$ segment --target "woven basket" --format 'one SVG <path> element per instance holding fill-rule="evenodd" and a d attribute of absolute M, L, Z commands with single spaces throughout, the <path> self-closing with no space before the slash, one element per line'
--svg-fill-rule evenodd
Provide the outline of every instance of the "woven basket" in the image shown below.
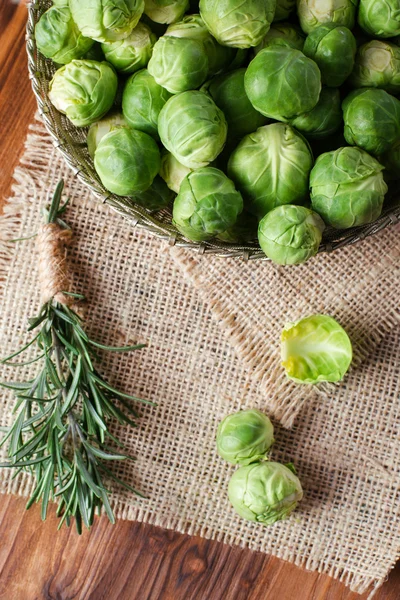
<path fill-rule="evenodd" d="M 28 7 L 27 39 L 28 67 L 34 93 L 37 99 L 39 111 L 44 121 L 47 130 L 52 137 L 56 146 L 78 178 L 86 184 L 96 196 L 125 218 L 134 226 L 146 229 L 155 236 L 168 241 L 169 245 L 175 245 L 190 249 L 200 253 L 212 254 L 224 257 L 234 257 L 248 259 L 266 259 L 257 242 L 244 245 L 226 243 L 216 240 L 199 243 L 187 241 L 171 223 L 171 211 L 167 209 L 152 213 L 133 203 L 132 199 L 111 194 L 102 186 L 86 147 L 86 129 L 74 127 L 67 118 L 53 107 L 48 98 L 48 85 L 56 69 L 52 61 L 46 58 L 37 51 L 35 43 L 34 32 L 35 25 L 44 11 L 51 6 L 50 0 L 34 0 Z M 327 227 L 319 252 L 329 252 L 341 247 L 352 244 L 390 225 L 400 221 L 400 199 L 398 196 L 387 205 L 380 218 L 371 224 L 340 231 Z"/>

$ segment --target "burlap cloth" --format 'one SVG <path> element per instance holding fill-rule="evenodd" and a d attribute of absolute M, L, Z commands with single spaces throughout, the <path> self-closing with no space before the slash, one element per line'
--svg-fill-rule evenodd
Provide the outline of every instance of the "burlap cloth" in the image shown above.
<path fill-rule="evenodd" d="M 137 230 L 92 198 L 66 167 L 40 124 L 34 124 L 27 140 L 25 156 L 15 174 L 14 195 L 6 205 L 0 224 L 0 267 L 3 284 L 0 296 L 0 339 L 3 356 L 27 339 L 24 333 L 28 317 L 37 312 L 39 297 L 34 240 L 14 243 L 9 240 L 36 232 L 41 220 L 40 211 L 60 178 L 65 177 L 67 192 L 73 199 L 66 218 L 76 234 L 69 256 L 75 274 L 74 287 L 87 295 L 90 309 L 86 328 L 99 341 L 118 345 L 132 341 L 147 342 L 148 348 L 129 355 L 109 354 L 101 369 L 116 385 L 132 393 L 159 402 L 156 408 L 140 407 L 142 416 L 138 430 L 113 426 L 138 461 L 115 465 L 121 475 L 149 496 L 143 501 L 121 489 L 114 490 L 113 503 L 118 518 L 137 520 L 270 553 L 304 567 L 329 573 L 360 593 L 380 586 L 400 552 L 399 340 L 399 226 L 392 227 L 367 240 L 329 256 L 320 256 L 301 267 L 283 269 L 269 264 L 203 257 L 177 250 Z M 257 407 L 270 413 L 277 428 L 273 459 L 294 462 L 305 489 L 304 500 L 290 519 L 268 528 L 245 521 L 236 516 L 228 503 L 226 489 L 232 470 L 215 452 L 215 434 L 218 421 L 228 413 L 246 407 Z M 279 334 L 285 322 L 316 312 L 325 312 L 337 317 L 350 333 L 359 363 L 341 385 L 322 388 L 319 393 L 287 383 L 279 366 Z M 0 492 L 28 494 L 33 484 L 27 474 L 12 481 L 10 471 L 0 470 Z M 1 424 L 9 424 L 14 401 L 12 394 L 1 392 Z M 15 379 L 15 369 L 2 367 L 1 379 Z"/>

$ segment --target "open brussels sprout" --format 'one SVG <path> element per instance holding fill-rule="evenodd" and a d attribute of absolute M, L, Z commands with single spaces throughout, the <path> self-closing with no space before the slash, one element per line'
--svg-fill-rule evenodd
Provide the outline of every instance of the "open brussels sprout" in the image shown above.
<path fill-rule="evenodd" d="M 115 194 L 133 196 L 144 192 L 150 187 L 160 168 L 160 155 L 158 147 L 152 137 L 140 131 L 126 128 L 120 128 L 112 131 L 102 138 L 97 147 L 94 160 L 96 170 L 105 188 Z"/>
<path fill-rule="evenodd" d="M 175 200 L 173 208 L 173 222 L 177 228 L 184 236 L 193 241 L 204 241 L 225 231 L 235 223 L 243 208 L 243 202 L 241 194 L 236 190 L 233 182 L 221 171 L 213 167 L 204 167 L 189 173 L 181 183 L 179 192 Z"/>
<path fill-rule="evenodd" d="M 152 211 L 157 211 L 163 209 L 171 203 L 175 196 L 175 194 L 168 187 L 160 176 L 156 176 L 149 188 L 143 192 L 135 194 L 132 198 L 135 203 Z"/>
<path fill-rule="evenodd" d="M 153 47 L 157 39 L 148 26 L 142 23 L 138 23 L 129 36 L 121 40 L 102 44 L 102 49 L 104 53 L 106 60 L 114 66 L 116 70 L 122 73 L 132 73 L 145 67 L 150 59 Z"/>
<path fill-rule="evenodd" d="M 200 13 L 210 32 L 220 44 L 237 48 L 247 48 L 257 46 L 267 32 L 274 17 L 276 5 L 276 0 L 248 0 L 244 3 L 243 0 L 200 0 Z"/>
<path fill-rule="evenodd" d="M 395 44 L 380 40 L 373 40 L 362 45 L 357 52 L 353 71 L 349 79 L 349 83 L 354 87 L 358 88 L 365 87 L 372 87 L 381 88 L 391 93 L 396 94 L 400 94 L 400 48 Z"/>
<path fill-rule="evenodd" d="M 396 36 L 400 34 L 400 7 L 399 0 L 360 0 L 358 16 L 358 22 L 362 29 L 367 32 L 370 36 L 384 38 L 388 38 Z"/>
<path fill-rule="evenodd" d="M 158 23 L 167 24 L 173 23 L 181 19 L 189 7 L 189 0 L 145 0 L 144 13 L 153 21 Z"/>
<path fill-rule="evenodd" d="M 258 237 L 261 248 L 268 258 L 279 265 L 291 265 L 305 262 L 317 253 L 322 239 L 322 234 L 325 228 L 324 222 L 317 213 L 304 207 L 286 204 L 275 208 L 265 215 L 259 224 Z"/>
<path fill-rule="evenodd" d="M 260 218 L 275 207 L 284 204 L 302 203 L 308 198 L 308 186 L 309 174 L 313 164 L 313 158 L 308 142 L 294 129 L 289 125 L 281 123 L 274 123 L 260 128 L 256 132 L 245 136 L 230 157 L 228 165 L 228 173 L 243 195 L 246 209 Z"/>
<path fill-rule="evenodd" d="M 296 0 L 277 0 L 275 12 L 274 17 L 274 22 L 283 20 L 287 19 L 296 8 Z"/>
<path fill-rule="evenodd" d="M 301 114 L 312 110 L 318 102 L 321 89 L 321 77 L 319 69 L 315 62 L 305 56 L 302 52 L 290 47 L 275 44 L 266 47 L 257 54 L 248 67 L 245 76 L 245 89 L 248 96 L 255 109 L 265 116 L 282 121 L 287 121 Z"/>
<path fill-rule="evenodd" d="M 87 143 L 89 155 L 93 158 L 97 147 L 102 138 L 115 129 L 123 127 L 129 127 L 128 123 L 121 113 L 117 112 L 113 112 L 108 114 L 102 119 L 94 123 L 90 126 L 87 138 Z"/>
<path fill-rule="evenodd" d="M 344 229 L 369 223 L 377 219 L 381 214 L 384 197 L 387 191 L 387 186 L 383 177 L 383 166 L 374 158 L 360 148 L 354 147 L 343 147 L 319 156 L 310 174 L 310 180 L 312 208 L 321 215 L 327 225 L 340 229 Z"/>
<path fill-rule="evenodd" d="M 208 165 L 219 155 L 225 144 L 227 133 L 227 123 L 222 112 L 208 95 L 200 91 L 188 91 L 170 98 L 161 111 L 159 117 L 159 135 L 163 144 L 175 157 L 181 163 L 185 166 L 194 169 Z"/>
<path fill-rule="evenodd" d="M 238 514 L 245 519 L 269 525 L 288 517 L 303 497 L 303 491 L 300 481 L 293 471 L 293 466 L 266 461 L 240 467 L 233 475 L 228 486 L 228 496 L 231 503 Z"/>
<path fill-rule="evenodd" d="M 144 0 L 69 0 L 69 6 L 74 20 L 82 34 L 94 40 L 101 42 L 112 42 L 127 37 L 136 26 L 144 10 Z"/>
<path fill-rule="evenodd" d="M 357 48 L 356 41 L 350 30 L 346 27 L 329 23 L 319 27 L 309 34 L 304 45 L 304 54 L 316 62 L 321 72 L 321 79 L 323 84 L 332 87 L 337 87 L 341 86 L 353 70 L 355 56 Z"/>
<path fill-rule="evenodd" d="M 218 455 L 232 464 L 248 465 L 264 459 L 275 441 L 273 435 L 274 431 L 273 426 L 269 418 L 263 413 L 256 409 L 249 409 L 226 416 L 220 423 L 218 427 L 216 440 Z"/>
<path fill-rule="evenodd" d="M 315 140 L 328 137 L 338 131 L 343 122 L 341 104 L 340 93 L 338 89 L 334 88 L 323 87 L 317 104 L 312 110 L 297 117 L 291 121 L 291 125 L 303 134 L 308 140 Z"/>
<path fill-rule="evenodd" d="M 117 77 L 111 66 L 105 62 L 100 63 L 95 61 L 76 59 L 56 71 L 49 85 L 49 98 L 53 105 L 61 112 L 65 114 L 76 127 L 85 127 L 102 118 L 109 110 L 113 104 L 117 89 Z"/>
<path fill-rule="evenodd" d="M 171 153 L 166 150 L 163 150 L 161 156 L 161 162 L 160 175 L 168 187 L 170 189 L 176 193 L 179 193 L 180 185 L 187 175 L 193 170 L 181 164 Z"/>
<path fill-rule="evenodd" d="M 352 361 L 352 344 L 346 332 L 333 317 L 317 314 L 302 319 L 296 322 L 286 324 L 281 335 L 281 352 L 282 364 L 288 377 L 298 383 L 313 384 L 321 382 L 337 382 L 342 380 Z"/>
<path fill-rule="evenodd" d="M 256 54 L 266 47 L 272 44 L 285 45 L 296 49 L 300 51 L 303 51 L 305 36 L 301 29 L 290 23 L 275 23 L 269 30 L 259 45 L 255 49 Z"/>
<path fill-rule="evenodd" d="M 342 105 L 345 128 L 344 133 L 347 144 L 356 145 L 373 154 L 379 155 L 387 151 L 390 147 L 400 136 L 400 101 L 382 89 L 364 88 L 352 92 L 346 97 Z"/>
<path fill-rule="evenodd" d="M 73 20 L 68 5 L 62 6 L 56 6 L 54 5 L 43 14 L 35 27 L 35 39 L 38 50 L 46 57 L 61 65 L 69 63 L 72 59 L 78 59 L 84 56 L 94 44 L 93 40 L 83 36 Z"/>
<path fill-rule="evenodd" d="M 355 20 L 355 16 L 358 0 L 297 0 L 297 11 L 301 27 L 305 33 L 309 34 L 323 24 L 328 23 L 334 23 L 338 25 L 342 25 L 350 29 L 354 28 Z"/>

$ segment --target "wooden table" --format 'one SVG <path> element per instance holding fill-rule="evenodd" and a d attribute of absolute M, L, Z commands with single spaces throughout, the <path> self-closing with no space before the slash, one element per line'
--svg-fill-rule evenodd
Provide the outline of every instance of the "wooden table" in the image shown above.
<path fill-rule="evenodd" d="M 330 577 L 306 571 L 272 557 L 142 524 L 121 521 L 112 527 L 105 518 L 98 520 L 90 532 L 77 536 L 73 528 L 57 532 L 57 521 L 53 511 L 45 523 L 41 523 L 38 507 L 25 512 L 23 499 L 2 496 L 0 500 L 0 600 L 72 599 L 147 600 L 365 600 L 368 595 L 358 596 Z M 10 194 L 12 174 L 21 154 L 28 126 L 34 116 L 35 104 L 27 74 L 24 41 L 26 6 L 13 0 L 0 0 L 0 206 Z M 400 568 L 396 568 L 374 600 L 400 600 Z"/>

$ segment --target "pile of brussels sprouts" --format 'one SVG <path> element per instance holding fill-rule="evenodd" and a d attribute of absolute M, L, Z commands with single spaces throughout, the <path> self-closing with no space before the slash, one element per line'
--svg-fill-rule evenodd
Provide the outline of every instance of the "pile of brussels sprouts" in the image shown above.
<path fill-rule="evenodd" d="M 214 238 L 231 243 L 246 243 L 257 239 L 266 255 L 278 264 L 298 264 L 317 254 L 325 227 L 344 229 L 373 222 L 381 213 L 388 181 L 400 178 L 400 83 L 400 4 L 399 0 L 201 0 L 57 0 L 37 23 L 35 34 L 38 51 L 60 65 L 49 85 L 49 99 L 77 127 L 89 126 L 88 149 L 103 185 L 114 194 L 131 197 L 133 202 L 155 212 L 172 204 L 173 223 L 186 239 L 201 242 Z"/>

